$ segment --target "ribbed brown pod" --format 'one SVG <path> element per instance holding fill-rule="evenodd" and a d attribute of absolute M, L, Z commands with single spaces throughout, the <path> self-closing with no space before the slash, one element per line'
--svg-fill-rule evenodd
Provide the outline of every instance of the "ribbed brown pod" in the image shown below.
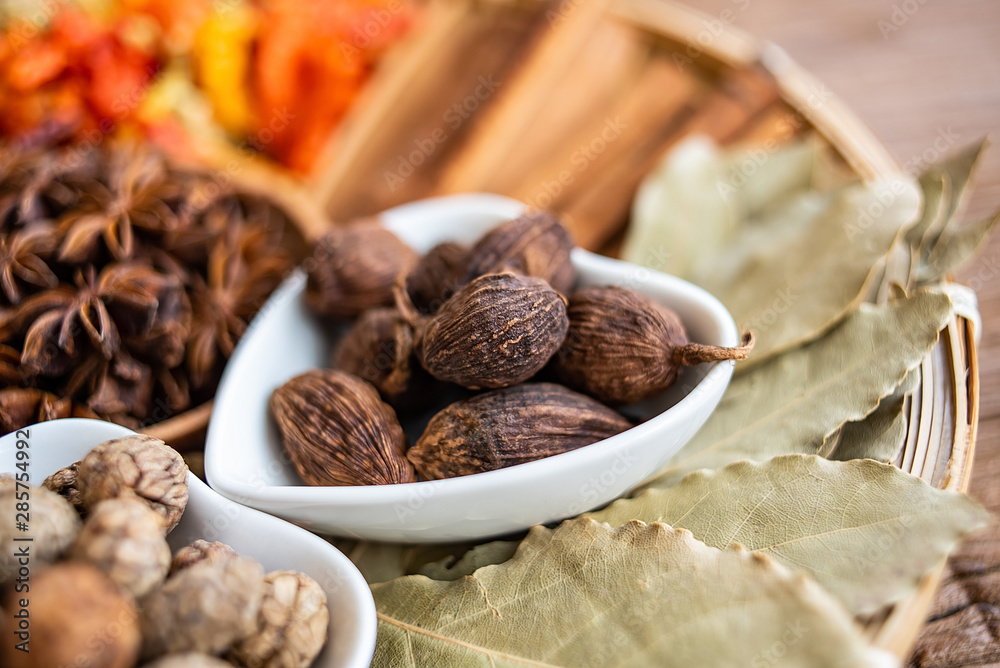
<path fill-rule="evenodd" d="M 543 280 L 511 273 L 479 276 L 450 298 L 432 318 L 418 323 L 417 355 L 424 367 L 436 378 L 474 389 L 506 387 L 527 380 L 543 367 L 562 344 L 568 325 L 565 300 Z"/>
<path fill-rule="evenodd" d="M 375 308 L 364 312 L 338 343 L 333 355 L 333 367 L 359 377 L 375 386 L 385 398 L 395 396 L 405 391 L 411 375 L 411 357 L 413 349 L 413 328 L 395 308 Z"/>
<path fill-rule="evenodd" d="M 542 279 L 549 283 L 554 290 L 567 295 L 575 283 L 576 273 L 570 259 L 571 252 L 575 244 L 569 233 L 554 213 L 544 211 L 527 213 L 513 220 L 504 223 L 485 234 L 470 250 L 464 275 L 459 285 L 464 285 L 480 275 L 508 270 Z"/>
<path fill-rule="evenodd" d="M 413 305 L 421 314 L 434 314 L 443 304 L 461 285 L 460 281 L 463 279 L 468 256 L 468 248 L 460 244 L 452 242 L 444 242 L 434 247 L 421 258 L 406 277 L 405 286 Z"/>
<path fill-rule="evenodd" d="M 556 384 L 546 383 L 528 383 L 485 393 L 451 405 L 434 416 L 422 436 L 406 455 L 424 479 L 437 479 L 461 476 L 507 467 L 566 452 L 610 437 L 632 427 L 624 417 L 593 399 Z"/>
<path fill-rule="evenodd" d="M 713 361 L 745 359 L 753 346 L 753 336 L 746 333 L 740 347 L 727 348 L 689 343 L 682 323 L 673 311 L 640 294 L 618 286 L 584 288 L 571 295 L 568 312 L 570 327 L 563 345 L 553 358 L 552 365 L 558 379 L 569 386 L 610 404 L 625 404 L 637 402 L 665 389 L 675 382 L 682 367 Z"/>
<path fill-rule="evenodd" d="M 412 482 L 416 477 L 412 467 L 404 456 L 406 445 L 405 436 L 392 408 L 383 402 L 373 386 L 354 376 L 337 370 L 313 370 L 291 379 L 273 393 L 270 400 L 270 409 L 278 424 L 285 448 L 298 474 L 308 485 L 373 485 Z"/>
<path fill-rule="evenodd" d="M 364 220 L 334 229 L 314 244 L 311 256 L 304 261 L 308 276 L 306 291 L 307 304 L 319 315 L 341 318 L 351 318 L 370 308 L 391 304 L 393 287 L 401 272 L 407 271 L 417 262 L 417 254 L 390 231 L 374 220 Z"/>

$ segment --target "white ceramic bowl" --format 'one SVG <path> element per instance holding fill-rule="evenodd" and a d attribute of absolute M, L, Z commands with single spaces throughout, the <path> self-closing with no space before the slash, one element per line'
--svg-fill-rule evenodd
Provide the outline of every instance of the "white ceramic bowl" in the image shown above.
<path fill-rule="evenodd" d="M 453 479 L 384 486 L 312 487 L 303 485 L 284 453 L 277 428 L 267 410 L 271 391 L 305 370 L 328 366 L 332 338 L 304 304 L 305 275 L 297 272 L 272 296 L 239 344 L 227 366 L 216 396 L 206 442 L 206 475 L 211 486 L 229 498 L 279 516 L 314 531 L 381 541 L 429 542 L 487 538 L 570 517 L 607 503 L 645 480 L 682 447 L 704 423 L 721 398 L 734 370 L 731 362 L 686 369 L 680 382 L 658 397 L 628 411 L 630 415 L 650 419 L 624 433 L 568 453 L 504 469 Z M 577 249 L 572 256 L 581 285 L 623 284 L 675 309 L 685 324 L 692 341 L 735 347 L 739 333 L 728 311 L 712 295 L 680 279 Z M 425 200 L 383 212 L 383 222 L 420 253 L 447 239 L 472 243 L 488 229 L 521 213 L 523 204 L 500 196 L 473 194 Z"/>
<path fill-rule="evenodd" d="M 168 537 L 171 549 L 176 550 L 199 538 L 218 540 L 230 545 L 242 555 L 258 559 L 266 570 L 293 569 L 309 574 L 323 587 L 327 595 L 330 614 L 329 638 L 324 649 L 313 664 L 313 668 L 367 668 L 373 656 L 376 632 L 376 612 L 371 592 L 360 573 L 342 553 L 321 538 L 279 519 L 235 503 L 217 494 L 195 476 L 188 473 L 189 502 L 181 521 Z M 27 432 L 30 482 L 38 486 L 48 475 L 80 459 L 99 443 L 135 433 L 128 429 L 111 423 L 86 419 L 64 419 L 38 424 L 0 438 L 0 472 L 16 472 L 16 442 Z"/>

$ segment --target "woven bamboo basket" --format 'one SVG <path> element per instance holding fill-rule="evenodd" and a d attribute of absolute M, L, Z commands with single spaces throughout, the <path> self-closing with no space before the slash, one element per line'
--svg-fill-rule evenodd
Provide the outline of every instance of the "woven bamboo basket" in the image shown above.
<path fill-rule="evenodd" d="M 430 0 L 422 26 L 390 54 L 327 147 L 319 168 L 304 185 L 262 167 L 246 175 L 254 187 L 281 188 L 311 238 L 322 232 L 326 219 L 347 220 L 422 197 L 467 191 L 496 192 L 562 212 L 581 247 L 616 255 L 628 221 L 628 211 L 637 185 L 672 145 L 690 134 L 709 135 L 722 145 L 773 146 L 811 133 L 820 136 L 860 178 L 873 179 L 899 171 L 898 162 L 855 115 L 777 47 L 731 27 L 732 15 L 709 16 L 664 0 Z M 942 489 L 966 491 L 971 471 L 980 403 L 974 321 L 957 315 L 943 332 L 938 345 L 920 367 L 920 384 L 907 401 L 908 437 L 895 465 Z M 921 627 L 942 575 L 939 568 L 912 597 L 864 623 L 873 644 L 904 657 Z M 181 438 L 203 428 L 212 410 L 208 404 L 151 429 L 163 438 Z M 616 122 L 628 129 L 613 136 Z"/>

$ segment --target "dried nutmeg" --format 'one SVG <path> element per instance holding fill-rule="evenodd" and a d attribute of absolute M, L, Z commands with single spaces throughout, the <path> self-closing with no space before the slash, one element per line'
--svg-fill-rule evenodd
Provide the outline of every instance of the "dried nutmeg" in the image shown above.
<path fill-rule="evenodd" d="M 80 518 L 70 503 L 56 493 L 44 488 L 30 488 L 26 490 L 23 484 L 19 487 L 13 478 L 2 478 L 0 482 L 0 583 L 12 578 L 23 564 L 18 563 L 18 548 L 28 544 L 15 540 L 19 538 L 31 538 L 30 551 L 32 565 L 38 566 L 56 561 L 72 546 L 80 530 L 81 523 Z M 16 523 L 19 503 L 23 503 L 25 490 L 30 498 L 30 514 L 29 531 L 18 531 Z"/>
<path fill-rule="evenodd" d="M 322 649 L 327 639 L 329 616 L 326 594 L 316 581 L 303 573 L 292 571 L 275 571 L 265 575 L 265 592 L 258 616 L 256 631 L 233 646 L 228 656 L 238 665 L 253 668 L 308 668 Z"/>
<path fill-rule="evenodd" d="M 568 294 L 575 281 L 576 273 L 570 259 L 574 243 L 569 233 L 554 213 L 540 211 L 527 213 L 515 219 L 502 224 L 485 234 L 473 247 L 469 253 L 464 275 L 459 284 L 463 285 L 480 275 L 508 270 L 545 280 L 559 293 Z"/>
<path fill-rule="evenodd" d="M 530 383 L 485 393 L 451 405 L 433 417 L 423 435 L 406 454 L 424 479 L 440 479 L 467 475 L 516 465 L 573 450 L 620 433 L 633 426 L 623 416 L 591 398 L 572 391 L 560 385 L 548 383 Z"/>
<path fill-rule="evenodd" d="M 78 465 L 77 484 L 84 507 L 88 510 L 101 501 L 122 496 L 136 496 L 156 511 L 166 532 L 172 530 L 179 521 L 188 501 L 188 491 L 186 479 L 188 468 L 181 455 L 157 438 L 137 434 L 105 442 L 95 447 Z"/>
<path fill-rule="evenodd" d="M 77 482 L 79 461 L 69 466 L 63 468 L 49 476 L 44 480 L 42 486 L 64 497 L 68 501 L 78 510 L 82 510 L 83 506 L 82 496 L 77 487 Z"/>
<path fill-rule="evenodd" d="M 527 380 L 540 370 L 560 347 L 568 329 L 565 300 L 542 279 L 510 273 L 479 276 L 450 298 L 435 316 L 419 324 L 419 341 L 415 351 L 422 364 L 434 377 L 472 389 L 507 387 Z"/>
<path fill-rule="evenodd" d="M 159 515 L 146 504 L 138 499 L 125 497 L 103 501 L 93 507 L 70 554 L 71 559 L 92 564 L 104 572 L 117 584 L 138 599 L 165 581 L 170 565 L 170 549 L 165 539 Z"/>
<path fill-rule="evenodd" d="M 418 254 L 375 220 L 364 220 L 340 227 L 330 232 L 315 244 L 312 256 L 307 262 L 308 272 L 306 299 L 311 309 L 319 315 L 351 319 L 369 308 L 391 304 L 393 288 L 399 276 L 415 264 Z"/>
<path fill-rule="evenodd" d="M 270 401 L 270 409 L 276 420 L 283 439 L 283 444 L 301 478 L 309 485 L 373 485 L 412 482 L 416 480 L 415 472 L 405 457 L 406 440 L 393 409 L 383 402 L 372 385 L 350 374 L 336 370 L 313 370 L 292 379 L 273 392 Z"/>
<path fill-rule="evenodd" d="M 467 264 L 468 250 L 465 246 L 452 242 L 444 242 L 434 247 L 421 258 L 406 277 L 405 282 L 406 290 L 414 306 L 421 314 L 434 314 L 443 304 L 461 285 Z"/>
<path fill-rule="evenodd" d="M 141 641 L 134 603 L 108 577 L 91 565 L 73 562 L 65 562 L 31 574 L 30 592 L 16 594 L 12 589 L 4 606 L 8 613 L 0 617 L 0 634 L 5 639 L 0 645 L 0 664 L 7 668 L 51 668 L 63 666 L 87 666 L 91 668 L 133 668 L 138 656 Z M 13 610 L 26 608 L 30 615 L 30 652 L 19 651 L 16 646 Z M 28 606 L 21 606 L 19 599 L 26 597 Z"/>
<path fill-rule="evenodd" d="M 170 575 L 201 562 L 213 563 L 239 557 L 238 553 L 230 546 L 218 541 L 208 541 L 199 539 L 177 551 L 170 563 Z"/>
<path fill-rule="evenodd" d="M 168 579 L 164 585 L 147 596 L 143 601 L 140 624 L 142 631 L 143 645 L 142 656 L 148 659 L 175 652 L 201 652 L 215 655 L 225 651 L 237 641 L 253 633 L 264 592 L 264 571 L 257 561 L 244 558 L 235 558 L 212 563 L 200 563 L 183 570 Z"/>
<path fill-rule="evenodd" d="M 572 294 L 568 311 L 570 326 L 565 342 L 553 359 L 552 365 L 558 379 L 569 386 L 610 404 L 634 403 L 662 391 L 675 382 L 682 367 L 717 361 L 746 359 L 754 344 L 752 334 L 746 333 L 739 347 L 729 348 L 689 343 L 682 323 L 674 312 L 646 297 L 618 286 L 584 288 Z"/>

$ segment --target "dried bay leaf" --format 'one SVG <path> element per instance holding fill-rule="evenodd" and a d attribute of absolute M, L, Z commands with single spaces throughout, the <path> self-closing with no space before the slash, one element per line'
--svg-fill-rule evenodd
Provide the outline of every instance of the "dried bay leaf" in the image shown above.
<path fill-rule="evenodd" d="M 920 371 L 918 367 L 909 372 L 903 382 L 894 393 L 882 399 L 876 409 L 863 420 L 846 423 L 835 437 L 830 439 L 831 447 L 829 452 L 821 451 L 821 455 L 836 461 L 848 461 L 854 459 L 870 459 L 885 463 L 892 461 L 904 445 L 908 430 L 907 416 L 904 412 L 906 397 L 920 386 Z"/>
<path fill-rule="evenodd" d="M 405 544 L 373 541 L 358 541 L 348 550 L 342 550 L 360 571 L 368 584 L 374 584 L 421 572 L 433 565 L 437 572 L 447 572 L 449 567 L 458 568 L 459 563 L 474 545 L 467 542 L 458 543 Z"/>
<path fill-rule="evenodd" d="M 983 245 L 1000 220 L 1000 210 L 993 215 L 975 223 L 955 227 L 949 226 L 942 232 L 933 249 L 917 268 L 916 281 L 921 284 L 939 281 L 968 261 Z"/>
<path fill-rule="evenodd" d="M 746 373 L 735 377 L 715 412 L 692 440 L 643 488 L 675 485 L 688 473 L 701 469 L 717 469 L 738 460 L 762 461 L 785 453 L 814 454 L 845 422 L 862 420 L 877 407 L 880 400 L 894 392 L 906 375 L 931 349 L 952 312 L 951 301 L 943 294 L 923 293 L 882 306 L 864 304 L 819 340 L 780 355 Z"/>
<path fill-rule="evenodd" d="M 518 548 L 520 541 L 495 541 L 476 546 L 469 550 L 456 561 L 454 557 L 444 559 L 427 564 L 417 570 L 417 574 L 423 575 L 435 580 L 455 580 L 472 573 L 484 566 L 503 563 L 511 558 Z"/>
<path fill-rule="evenodd" d="M 889 604 L 902 600 L 916 589 L 922 576 L 938 565 L 964 534 L 987 523 L 990 514 L 966 496 L 933 488 L 925 482 L 894 467 L 869 460 L 832 462 L 816 456 L 786 455 L 762 463 L 738 462 L 719 470 L 692 473 L 673 488 L 649 490 L 631 499 L 620 500 L 589 517 L 616 526 L 632 520 L 665 523 L 690 530 L 698 540 L 721 549 L 736 541 L 751 550 L 771 556 L 788 567 L 811 575 L 856 615 L 871 614 Z"/>
<path fill-rule="evenodd" d="M 508 562 L 481 568 L 471 575 L 448 583 L 413 575 L 372 587 L 380 623 L 373 667 L 405 666 L 578 667 L 584 666 L 637 667 L 772 665 L 794 667 L 895 665 L 892 657 L 866 646 L 844 609 L 814 582 L 792 574 L 774 560 L 736 548 L 720 551 L 696 541 L 690 533 L 660 524 L 629 523 L 616 529 L 588 520 L 570 520 L 553 530 L 535 526 Z"/>
<path fill-rule="evenodd" d="M 863 301 L 873 280 L 873 269 L 888 252 L 901 231 L 918 219 L 921 196 L 914 180 L 904 174 L 868 184 L 852 184 L 832 193 L 827 204 L 810 218 L 801 220 L 788 234 L 775 236 L 774 243 L 754 249 L 753 253 L 741 253 L 742 241 L 738 236 L 720 254 L 726 257 L 726 272 L 709 272 L 694 278 L 696 282 L 721 300 L 741 326 L 756 332 L 757 344 L 753 356 L 741 367 L 744 371 L 778 353 L 814 339 Z"/>
<path fill-rule="evenodd" d="M 904 173 L 872 183 L 850 183 L 829 191 L 819 190 L 813 178 L 823 157 L 812 141 L 768 152 L 761 149 L 721 153 L 705 140 L 697 138 L 681 144 L 641 186 L 634 205 L 630 231 L 622 251 L 625 259 L 688 279 L 713 293 L 727 306 L 740 326 L 754 331 L 758 339 L 753 356 L 739 368 L 746 370 L 781 352 L 816 338 L 868 297 L 884 269 L 885 258 L 904 231 L 918 221 L 922 194 L 915 180 Z M 904 283 L 909 271 L 909 258 L 900 256 L 895 264 L 906 264 L 902 272 Z"/>
<path fill-rule="evenodd" d="M 662 163 L 641 184 L 634 201 L 629 231 L 623 246 L 623 258 L 668 274 L 686 277 L 730 237 L 739 223 L 735 204 L 720 194 L 718 185 L 728 183 L 726 167 L 715 144 L 708 138 L 694 137 L 681 143 L 670 152 Z"/>

